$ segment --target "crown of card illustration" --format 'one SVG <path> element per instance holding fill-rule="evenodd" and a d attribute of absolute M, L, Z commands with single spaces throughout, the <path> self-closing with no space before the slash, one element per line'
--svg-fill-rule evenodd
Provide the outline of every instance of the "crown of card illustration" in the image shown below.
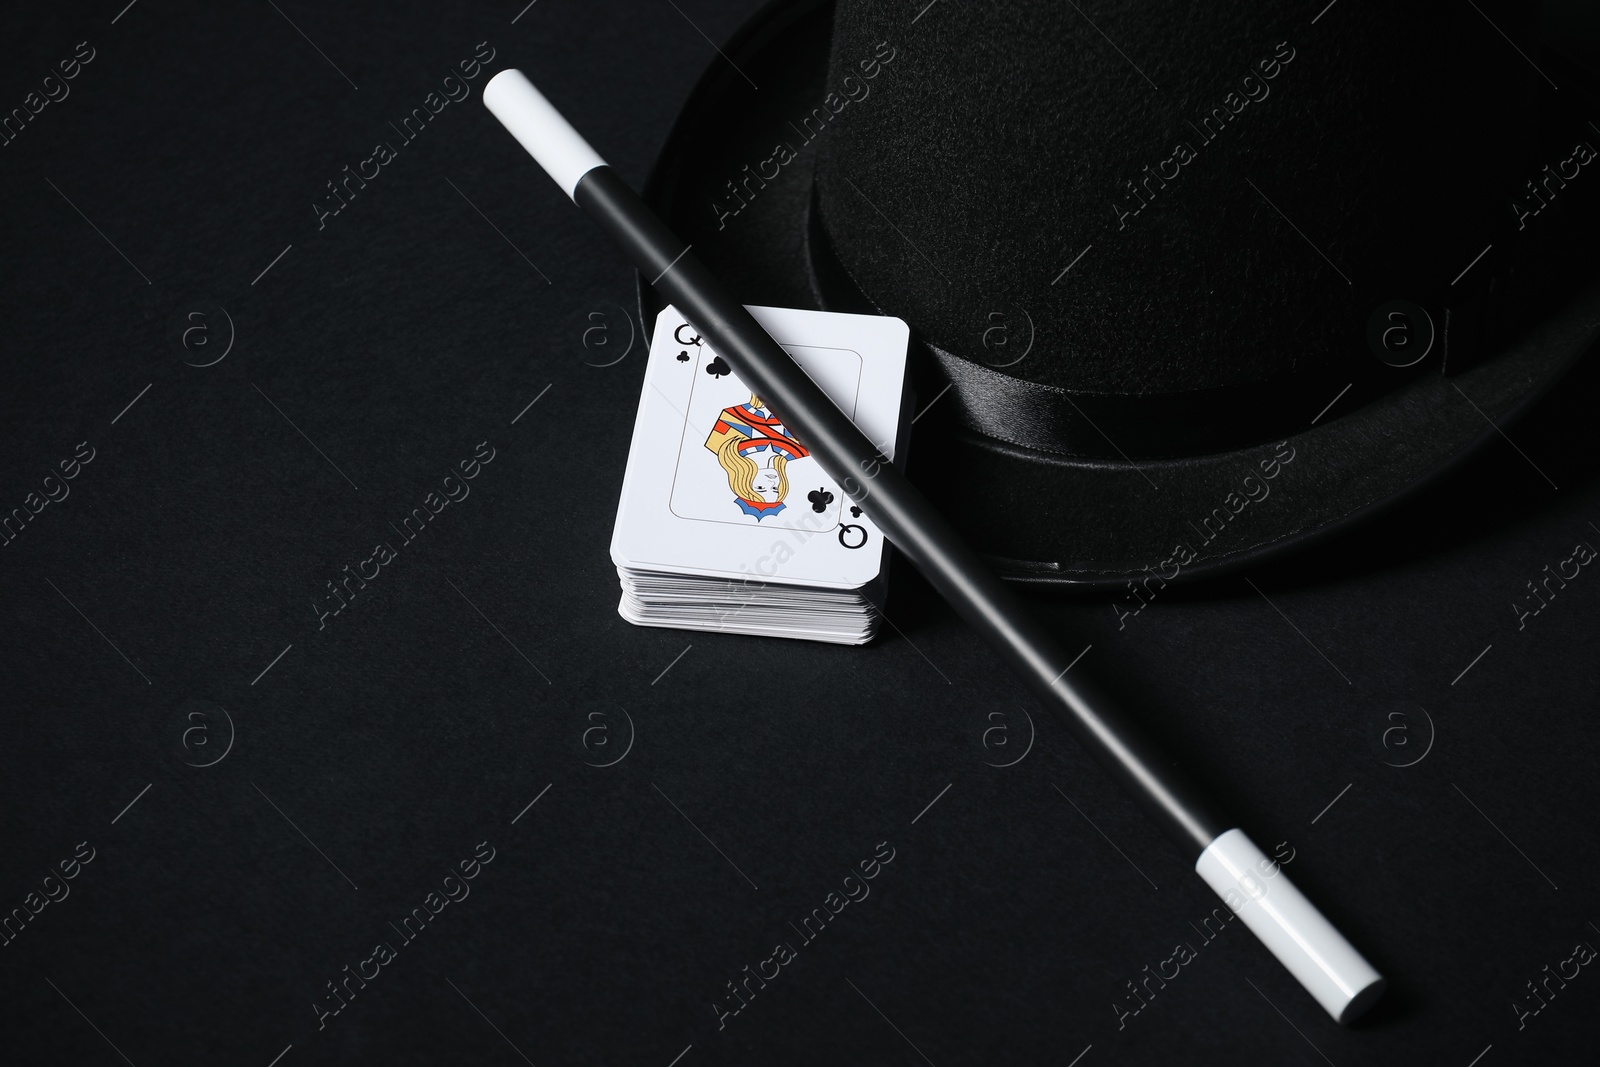
<path fill-rule="evenodd" d="M 705 447 L 715 454 L 726 475 L 736 504 L 744 513 L 759 521 L 784 509 L 790 486 L 786 469 L 789 461 L 807 457 L 809 453 L 766 406 L 759 396 L 752 395 L 749 402 L 723 409 L 706 440 Z"/>

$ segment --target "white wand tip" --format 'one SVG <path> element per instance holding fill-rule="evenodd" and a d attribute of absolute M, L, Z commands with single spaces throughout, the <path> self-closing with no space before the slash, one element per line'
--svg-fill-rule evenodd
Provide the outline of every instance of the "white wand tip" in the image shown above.
<path fill-rule="evenodd" d="M 494 75 L 483 88 L 483 103 L 569 196 L 574 197 L 579 180 L 589 171 L 606 163 L 519 69 L 509 68 Z"/>

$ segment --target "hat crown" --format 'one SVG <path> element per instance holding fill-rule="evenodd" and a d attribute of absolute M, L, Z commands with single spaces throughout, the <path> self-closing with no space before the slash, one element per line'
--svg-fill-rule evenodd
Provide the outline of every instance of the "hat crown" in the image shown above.
<path fill-rule="evenodd" d="M 1454 12 L 1341 4 L 1312 20 L 1302 4 L 1195 5 L 1163 2 L 1088 10 L 1050 0 L 1003 0 L 983 5 L 936 4 L 908 26 L 903 5 L 882 0 L 839 0 L 827 84 L 849 107 L 819 146 L 816 192 L 820 231 L 849 278 L 879 308 L 907 319 L 921 338 L 961 359 L 1000 368 L 1009 377 L 1081 394 L 1157 397 L 1256 387 L 1367 359 L 1364 330 L 1375 303 L 1440 291 L 1482 245 L 1533 153 L 1536 75 L 1503 37 L 1526 37 L 1528 11 L 1496 3 Z M 1027 356 L 1009 366 L 1024 328 Z"/>

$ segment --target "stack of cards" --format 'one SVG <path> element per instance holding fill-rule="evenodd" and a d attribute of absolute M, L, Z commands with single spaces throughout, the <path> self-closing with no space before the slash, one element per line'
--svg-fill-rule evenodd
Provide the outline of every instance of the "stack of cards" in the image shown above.
<path fill-rule="evenodd" d="M 869 517 L 851 501 L 797 437 L 741 381 L 674 308 L 667 307 L 656 322 L 611 548 L 623 589 L 618 613 L 634 624 L 861 644 L 871 639 L 877 628 L 886 560 L 885 541 Z M 898 318 L 750 307 L 755 318 L 891 461 L 902 422 L 908 327 Z"/>

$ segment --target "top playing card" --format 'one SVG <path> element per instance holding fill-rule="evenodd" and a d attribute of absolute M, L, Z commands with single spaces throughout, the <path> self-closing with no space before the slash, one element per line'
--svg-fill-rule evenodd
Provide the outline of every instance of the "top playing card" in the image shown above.
<path fill-rule="evenodd" d="M 673 307 L 657 316 L 612 545 L 613 562 L 626 568 L 844 589 L 858 588 L 873 580 L 882 568 L 883 539 L 873 522 L 851 502 L 799 438 L 733 372 Z M 752 315 L 885 455 L 892 459 L 901 411 L 909 329 L 897 318 L 750 306 Z"/>

